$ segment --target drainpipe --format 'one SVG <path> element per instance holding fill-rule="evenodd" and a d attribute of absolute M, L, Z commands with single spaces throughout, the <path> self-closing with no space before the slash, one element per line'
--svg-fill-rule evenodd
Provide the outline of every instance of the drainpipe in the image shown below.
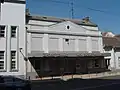
<path fill-rule="evenodd" d="M 20 52 L 22 55 L 25 61 L 25 79 L 27 79 L 27 72 L 28 68 L 26 67 L 28 67 L 28 63 L 27 52 L 27 28 L 26 26 L 25 33 L 25 56 L 22 51 L 23 48 L 20 48 Z"/>
<path fill-rule="evenodd" d="M 25 69 L 26 73 L 26 80 L 27 78 L 27 73 L 28 67 L 28 63 L 27 50 L 27 29 L 29 28 L 25 27 L 25 59 L 24 57 L 25 62 L 25 66 L 26 70 Z"/>

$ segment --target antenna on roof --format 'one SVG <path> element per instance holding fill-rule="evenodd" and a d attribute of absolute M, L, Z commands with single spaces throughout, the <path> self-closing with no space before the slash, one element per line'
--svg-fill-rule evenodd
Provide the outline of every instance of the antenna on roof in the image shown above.
<path fill-rule="evenodd" d="M 71 0 L 71 4 L 70 2 L 71 8 L 71 17 L 73 20 L 74 16 L 74 5 L 73 0 Z"/>

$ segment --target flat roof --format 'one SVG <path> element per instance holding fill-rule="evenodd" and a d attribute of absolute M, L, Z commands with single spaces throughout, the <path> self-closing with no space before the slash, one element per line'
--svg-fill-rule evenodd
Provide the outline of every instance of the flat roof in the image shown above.
<path fill-rule="evenodd" d="M 34 57 L 85 57 L 92 56 L 90 57 L 97 56 L 110 56 L 110 53 L 106 53 L 94 52 L 91 53 L 87 52 L 76 52 L 78 51 L 74 52 L 68 52 L 70 51 L 62 52 L 48 52 L 50 53 L 39 52 L 35 51 L 37 52 L 34 51 L 28 54 L 28 56 L 29 58 Z"/>

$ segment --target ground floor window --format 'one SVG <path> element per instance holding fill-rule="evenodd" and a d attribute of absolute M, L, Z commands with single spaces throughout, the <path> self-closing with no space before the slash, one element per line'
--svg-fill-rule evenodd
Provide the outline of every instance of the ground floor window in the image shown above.
<path fill-rule="evenodd" d="M 120 68 L 120 57 L 118 57 L 118 65 Z"/>
<path fill-rule="evenodd" d="M 0 70 L 4 70 L 5 69 L 4 60 L 4 55 L 5 57 L 4 52 L 5 51 L 0 51 Z"/>
<path fill-rule="evenodd" d="M 99 68 L 100 66 L 99 60 L 94 60 L 94 62 L 93 63 L 95 68 Z"/>
<path fill-rule="evenodd" d="M 101 63 L 100 62 L 99 60 L 89 60 L 87 63 L 88 68 L 91 68 L 89 69 L 94 68 L 99 68 Z"/>
<path fill-rule="evenodd" d="M 11 51 L 11 70 L 16 70 L 17 68 L 17 64 L 16 59 L 17 61 L 16 56 L 16 51 Z"/>

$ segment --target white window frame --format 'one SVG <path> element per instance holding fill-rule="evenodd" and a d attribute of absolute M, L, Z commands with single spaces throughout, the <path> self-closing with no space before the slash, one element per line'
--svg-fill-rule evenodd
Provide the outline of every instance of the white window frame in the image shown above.
<path fill-rule="evenodd" d="M 16 51 L 11 51 L 11 69 L 12 71 L 17 70 L 17 60 L 16 62 L 17 58 L 16 55 L 17 57 L 17 52 Z M 13 68 L 12 64 L 13 66 L 13 62 L 15 62 L 15 68 Z M 13 57 L 12 53 L 14 52 L 15 55 Z"/>
<path fill-rule="evenodd" d="M 18 26 L 17 26 L 11 26 L 11 38 L 16 38 L 17 36 L 17 32 Z M 14 29 L 12 29 L 12 27 L 16 28 Z M 12 37 L 12 35 L 13 35 L 13 36 Z"/>
<path fill-rule="evenodd" d="M 5 34 L 6 30 L 6 26 L 4 25 L 0 25 L 0 31 L 0 38 L 4 38 L 6 35 Z M 4 29 L 2 29 L 3 26 Z M 1 33 L 1 32 L 5 32 L 3 33 Z M 3 36 L 1 36 L 1 35 L 5 35 Z"/>
<path fill-rule="evenodd" d="M 0 69 L 0 71 L 4 71 L 5 69 L 5 51 L 0 51 L 0 53 L 3 52 L 3 55 L 1 59 L 0 57 L 0 61 L 3 61 L 3 69 Z M 1 58 L 1 54 L 0 56 Z M 0 65 L 0 67 L 1 67 L 1 66 Z"/>

